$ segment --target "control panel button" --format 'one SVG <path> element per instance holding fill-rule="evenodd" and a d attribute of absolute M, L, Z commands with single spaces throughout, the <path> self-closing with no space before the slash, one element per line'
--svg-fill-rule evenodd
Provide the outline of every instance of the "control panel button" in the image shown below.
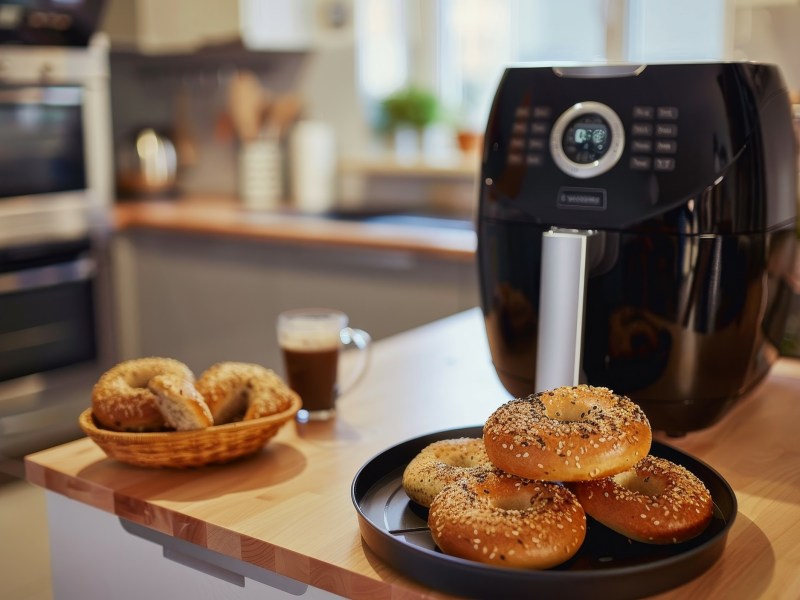
<path fill-rule="evenodd" d="M 650 170 L 652 163 L 651 158 L 646 156 L 632 156 L 630 160 L 630 168 L 633 170 Z"/>
<path fill-rule="evenodd" d="M 529 153 L 526 157 L 526 163 L 528 166 L 537 167 L 542 166 L 543 162 L 543 155 L 536 153 Z"/>
<path fill-rule="evenodd" d="M 519 166 L 523 164 L 523 155 L 520 153 L 509 153 L 507 164 L 510 166 Z"/>
<path fill-rule="evenodd" d="M 647 139 L 633 139 L 631 142 L 631 151 L 637 153 L 651 153 L 653 149 L 653 144 L 651 140 Z"/>
<path fill-rule="evenodd" d="M 534 135 L 545 135 L 548 133 L 549 127 L 548 123 L 539 121 L 534 121 L 531 125 L 531 133 Z"/>
<path fill-rule="evenodd" d="M 657 140 L 655 147 L 655 152 L 662 154 L 672 154 L 676 153 L 677 149 L 677 140 Z"/>
<path fill-rule="evenodd" d="M 531 113 L 531 110 L 529 106 L 518 106 L 515 111 L 515 117 L 518 119 L 528 119 Z"/>
<path fill-rule="evenodd" d="M 549 106 L 534 106 L 533 109 L 533 115 L 532 115 L 534 119 L 547 119 L 551 118 L 552 114 L 552 108 Z"/>
<path fill-rule="evenodd" d="M 512 137 L 509 141 L 509 150 L 516 151 L 523 150 L 525 145 L 525 138 L 521 137 Z"/>
<path fill-rule="evenodd" d="M 655 133 L 656 137 L 677 137 L 678 129 L 677 124 L 665 123 L 658 123 L 656 127 Z"/>
<path fill-rule="evenodd" d="M 676 163 L 674 158 L 668 157 L 656 157 L 653 164 L 654 170 L 663 172 L 674 171 Z"/>
<path fill-rule="evenodd" d="M 546 140 L 543 138 L 533 138 L 528 141 L 528 149 L 535 151 L 541 151 L 545 150 L 546 146 Z"/>
<path fill-rule="evenodd" d="M 633 109 L 633 119 L 652 119 L 654 115 L 654 108 L 651 106 L 635 106 Z"/>
<path fill-rule="evenodd" d="M 653 135 L 653 128 L 652 124 L 648 123 L 634 123 L 632 126 L 632 136 L 638 136 L 647 137 Z"/>
<path fill-rule="evenodd" d="M 512 134 L 525 135 L 527 132 L 527 126 L 525 122 L 516 121 L 512 125 Z"/>
<path fill-rule="evenodd" d="M 657 108 L 656 115 L 658 119 L 669 120 L 674 120 L 678 119 L 679 112 L 677 107 L 667 106 L 661 106 Z"/>

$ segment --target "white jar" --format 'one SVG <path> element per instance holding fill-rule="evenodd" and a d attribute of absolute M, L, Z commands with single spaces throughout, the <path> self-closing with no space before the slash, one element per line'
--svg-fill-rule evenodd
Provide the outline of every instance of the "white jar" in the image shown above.
<path fill-rule="evenodd" d="M 290 193 L 293 205 L 301 212 L 318 213 L 329 211 L 334 208 L 336 201 L 336 178 L 337 156 L 335 134 L 332 127 L 323 121 L 300 121 L 293 127 L 289 140 Z"/>

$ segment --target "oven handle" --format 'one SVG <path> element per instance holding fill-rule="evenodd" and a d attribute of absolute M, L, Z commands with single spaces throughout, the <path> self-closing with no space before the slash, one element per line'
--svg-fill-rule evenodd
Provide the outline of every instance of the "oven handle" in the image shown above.
<path fill-rule="evenodd" d="M 6 294 L 54 286 L 63 284 L 90 280 L 96 273 L 96 261 L 90 257 L 82 257 L 73 261 L 0 274 L 0 294 Z"/>
<path fill-rule="evenodd" d="M 0 89 L 0 102 L 8 104 L 29 105 L 80 106 L 82 93 L 81 87 L 75 86 L 64 86 L 43 85 L 39 86 L 30 86 L 8 89 Z"/>

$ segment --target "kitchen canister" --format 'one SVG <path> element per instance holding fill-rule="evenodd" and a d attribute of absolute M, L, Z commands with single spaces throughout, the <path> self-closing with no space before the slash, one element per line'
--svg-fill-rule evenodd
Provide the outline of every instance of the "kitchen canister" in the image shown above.
<path fill-rule="evenodd" d="M 335 133 L 330 125 L 321 121 L 304 120 L 295 124 L 289 138 L 290 193 L 294 207 L 300 212 L 320 213 L 332 210 L 336 201 L 336 168 L 337 158 Z"/>
<path fill-rule="evenodd" d="M 281 205 L 283 194 L 282 160 L 281 151 L 278 141 L 273 139 L 256 139 L 242 145 L 239 156 L 239 171 L 240 195 L 244 205 L 248 208 L 259 210 L 275 209 Z"/>

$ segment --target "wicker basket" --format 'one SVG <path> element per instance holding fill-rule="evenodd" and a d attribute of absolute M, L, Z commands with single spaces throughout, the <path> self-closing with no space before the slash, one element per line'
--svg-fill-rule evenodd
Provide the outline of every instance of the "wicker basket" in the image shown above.
<path fill-rule="evenodd" d="M 293 394 L 291 406 L 283 412 L 261 418 L 213 426 L 206 429 L 187 431 L 140 433 L 118 432 L 99 428 L 93 417 L 91 408 L 86 409 L 79 417 L 79 424 L 83 431 L 110 457 L 129 464 L 146 467 L 162 467 L 183 468 L 224 463 L 258 452 L 278 431 L 283 425 L 293 418 L 301 406 L 300 398 Z"/>

